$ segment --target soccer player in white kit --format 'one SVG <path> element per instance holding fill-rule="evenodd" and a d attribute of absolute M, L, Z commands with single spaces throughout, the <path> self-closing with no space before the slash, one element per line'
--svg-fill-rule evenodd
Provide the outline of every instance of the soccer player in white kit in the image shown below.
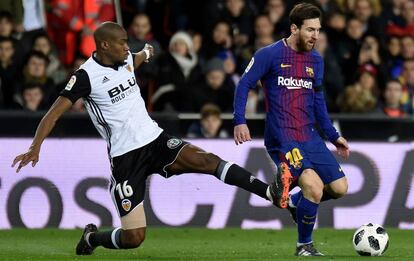
<path fill-rule="evenodd" d="M 75 72 L 58 98 L 40 122 L 32 143 L 27 152 L 16 157 L 12 166 L 18 165 L 16 172 L 31 162 L 34 167 L 38 161 L 41 145 L 53 128 L 56 122 L 79 98 L 83 98 L 88 112 L 99 133 L 107 142 L 112 171 L 110 186 L 111 195 L 121 220 L 121 227 L 109 231 L 99 232 L 94 224 L 87 224 L 76 248 L 77 255 L 90 255 L 97 246 L 113 249 L 136 248 L 145 240 L 146 222 L 143 204 L 147 176 L 156 173 L 168 178 L 173 175 L 185 173 L 203 173 L 213 175 L 227 184 L 238 186 L 267 200 L 278 206 L 282 204 L 280 195 L 288 192 L 290 182 L 278 175 L 273 182 L 269 185 L 253 177 L 251 173 L 237 165 L 223 160 L 217 156 L 180 139 L 167 134 L 148 116 L 133 70 L 153 56 L 153 48 L 147 44 L 141 52 L 133 54 L 129 51 L 126 31 L 118 24 L 111 22 L 105 22 L 98 27 L 94 34 L 96 50 L 86 62 Z"/>

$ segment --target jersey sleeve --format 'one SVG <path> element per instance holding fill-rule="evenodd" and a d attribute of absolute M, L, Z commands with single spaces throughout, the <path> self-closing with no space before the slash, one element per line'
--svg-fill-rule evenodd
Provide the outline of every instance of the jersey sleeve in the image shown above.
<path fill-rule="evenodd" d="M 272 55 L 270 47 L 264 47 L 256 52 L 254 56 L 249 63 L 244 72 L 237 86 L 235 91 L 234 102 L 234 114 L 233 112 L 234 120 L 233 118 L 234 125 L 237 125 L 246 123 L 245 114 L 247 99 L 249 90 L 255 88 L 257 81 L 261 79 L 269 70 L 271 63 L 272 59 L 271 57 Z"/>
<path fill-rule="evenodd" d="M 90 81 L 88 75 L 85 70 L 81 69 L 79 69 L 72 75 L 65 88 L 61 91 L 60 96 L 62 96 L 68 98 L 73 103 L 74 103 L 80 98 L 85 97 L 89 95 L 91 91 L 91 86 Z"/>
<path fill-rule="evenodd" d="M 329 117 L 329 116 L 324 96 L 323 85 L 322 87 L 324 65 L 322 57 L 320 57 L 317 68 L 316 82 L 315 87 L 314 108 L 314 112 L 316 120 L 322 130 L 329 140 L 330 142 L 334 143 L 340 136 L 338 132 L 333 125 Z"/>

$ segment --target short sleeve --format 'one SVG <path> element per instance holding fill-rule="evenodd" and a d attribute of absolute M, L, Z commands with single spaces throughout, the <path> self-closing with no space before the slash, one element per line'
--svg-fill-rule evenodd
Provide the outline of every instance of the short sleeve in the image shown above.
<path fill-rule="evenodd" d="M 85 70 L 81 69 L 79 69 L 72 75 L 65 88 L 61 91 L 60 96 L 66 97 L 74 103 L 80 98 L 86 97 L 90 94 L 91 90 L 91 86 L 90 82 L 89 77 Z"/>

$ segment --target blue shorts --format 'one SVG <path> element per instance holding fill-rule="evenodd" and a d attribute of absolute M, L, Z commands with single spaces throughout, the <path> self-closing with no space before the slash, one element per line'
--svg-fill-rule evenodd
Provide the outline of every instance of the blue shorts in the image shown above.
<path fill-rule="evenodd" d="M 286 162 L 289 166 L 292 174 L 296 179 L 300 176 L 304 169 L 313 169 L 320 177 L 324 184 L 328 184 L 345 176 L 345 174 L 335 158 L 322 139 L 318 138 L 303 142 L 288 142 L 283 144 L 276 150 L 268 150 L 269 155 L 276 164 L 277 165 L 282 162 Z"/>

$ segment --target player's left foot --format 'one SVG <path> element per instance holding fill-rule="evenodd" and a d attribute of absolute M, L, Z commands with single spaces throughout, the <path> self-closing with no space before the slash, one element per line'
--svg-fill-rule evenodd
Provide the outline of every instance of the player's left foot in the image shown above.
<path fill-rule="evenodd" d="M 80 240 L 77 245 L 76 248 L 76 254 L 79 255 L 91 255 L 93 252 L 95 248 L 89 245 L 86 240 L 85 237 L 88 233 L 94 232 L 94 233 L 98 231 L 97 226 L 93 224 L 89 224 L 87 225 L 86 225 Z"/>
<path fill-rule="evenodd" d="M 298 256 L 325 256 L 315 248 L 312 242 L 310 243 L 299 246 L 297 246 L 295 255 Z"/>
<path fill-rule="evenodd" d="M 279 164 L 278 168 L 278 172 L 275 178 L 275 181 L 270 184 L 270 189 L 269 191 L 272 199 L 272 203 L 278 207 L 282 209 L 287 208 L 288 204 L 289 196 L 289 189 L 293 179 L 292 175 L 287 164 L 283 162 Z"/>

